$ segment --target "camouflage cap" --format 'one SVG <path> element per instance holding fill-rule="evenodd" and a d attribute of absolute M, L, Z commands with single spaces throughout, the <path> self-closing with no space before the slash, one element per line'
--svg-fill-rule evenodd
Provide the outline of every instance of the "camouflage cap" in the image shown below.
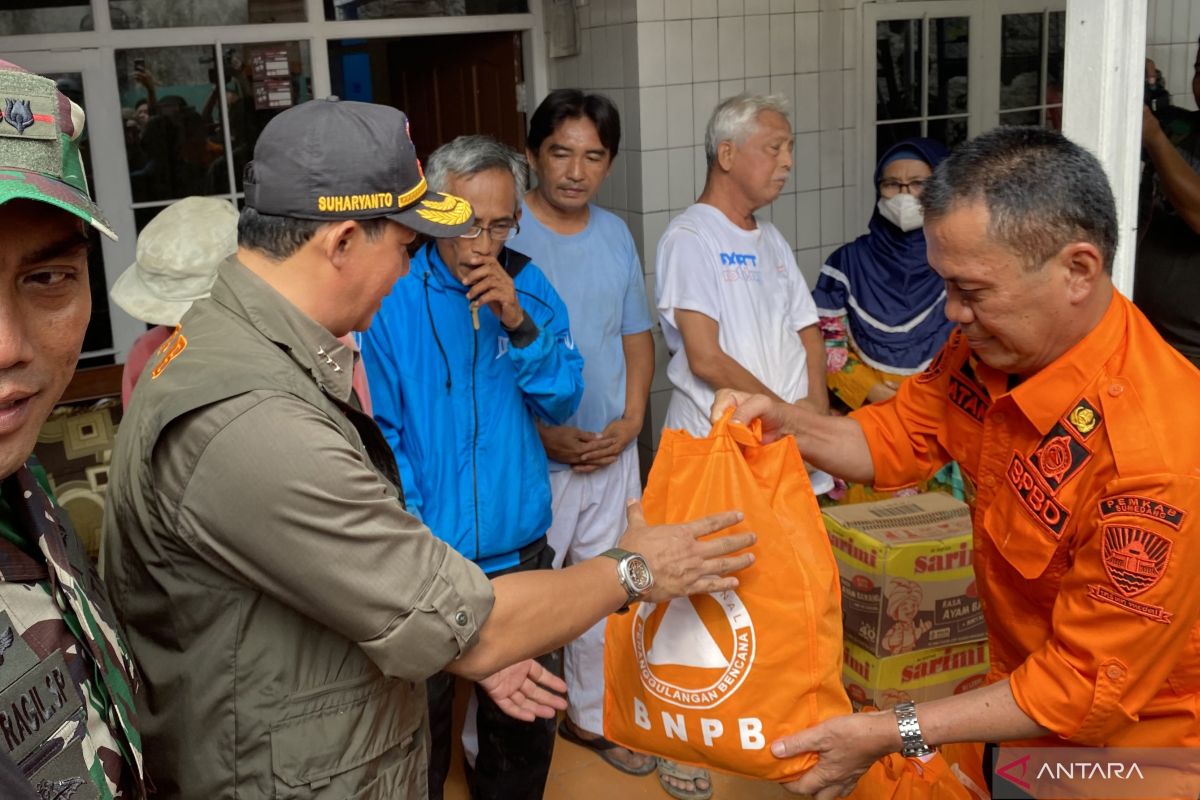
<path fill-rule="evenodd" d="M 53 205 L 79 217 L 113 240 L 118 238 L 98 207 L 90 198 L 79 144 L 85 121 L 83 110 L 59 91 L 54 81 L 31 73 L 12 63 L 0 60 L 0 164 L 0 204 L 19 199 L 35 200 Z"/>

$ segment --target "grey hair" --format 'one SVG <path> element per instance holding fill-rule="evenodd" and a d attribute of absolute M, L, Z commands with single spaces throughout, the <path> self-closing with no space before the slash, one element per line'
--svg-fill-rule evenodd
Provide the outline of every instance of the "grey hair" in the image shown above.
<path fill-rule="evenodd" d="M 758 116 L 765 111 L 774 111 L 790 121 L 789 114 L 789 101 L 781 94 L 762 95 L 747 93 L 743 93 L 721 101 L 714 110 L 706 128 L 705 139 L 705 153 L 708 166 L 710 170 L 716 162 L 718 147 L 723 141 L 733 141 L 739 144 L 752 132 L 757 123 Z"/>
<path fill-rule="evenodd" d="M 489 136 L 481 135 L 462 135 L 436 149 L 429 157 L 426 178 L 431 190 L 445 192 L 453 176 L 468 177 L 493 169 L 499 169 L 511 172 L 515 185 L 515 208 L 519 206 L 526 187 L 527 167 L 525 159 L 514 150 Z"/>

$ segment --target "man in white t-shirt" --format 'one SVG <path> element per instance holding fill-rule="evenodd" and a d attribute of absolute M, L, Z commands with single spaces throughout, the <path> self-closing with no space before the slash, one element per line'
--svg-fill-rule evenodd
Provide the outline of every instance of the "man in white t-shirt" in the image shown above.
<path fill-rule="evenodd" d="M 674 387 L 665 422 L 667 428 L 683 428 L 695 436 L 706 436 L 710 429 L 709 414 L 717 387 L 732 386 L 791 402 L 803 402 L 823 413 L 828 411 L 823 340 L 817 326 L 818 312 L 788 243 L 772 223 L 756 219 L 753 213 L 776 200 L 792 168 L 793 135 L 784 98 L 743 94 L 720 102 L 708 123 L 705 140 L 708 169 L 706 184 L 699 200 L 672 221 L 658 244 L 656 304 L 671 357 L 667 373 Z M 812 474 L 813 485 L 818 494 L 832 488 L 832 480 L 824 473 Z M 680 789 L 701 788 L 709 782 L 705 773 L 690 781 L 673 781 Z"/>
<path fill-rule="evenodd" d="M 756 219 L 753 213 L 775 201 L 792 168 L 792 134 L 784 99 L 743 94 L 720 102 L 706 130 L 707 181 L 699 200 L 673 220 L 658 244 L 656 301 L 671 358 L 667 374 L 675 387 L 666 418 L 666 427 L 686 429 L 695 436 L 707 435 L 714 388 L 736 383 L 790 402 L 803 401 L 821 411 L 828 411 L 824 354 L 815 305 L 789 245 L 772 223 Z"/>

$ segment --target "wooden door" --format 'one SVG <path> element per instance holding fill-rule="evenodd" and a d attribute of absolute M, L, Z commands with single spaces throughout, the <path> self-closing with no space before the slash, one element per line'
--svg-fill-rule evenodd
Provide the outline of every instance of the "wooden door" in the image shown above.
<path fill-rule="evenodd" d="M 438 146 L 464 134 L 487 134 L 523 152 L 525 139 L 525 114 L 518 110 L 518 91 L 522 81 L 521 34 L 514 32 L 495 33 L 408 38 L 389 41 L 386 48 L 386 81 L 376 84 L 381 89 L 386 86 L 387 96 L 374 99 L 403 109 L 411 117 L 411 132 L 418 155 L 424 160 Z"/>

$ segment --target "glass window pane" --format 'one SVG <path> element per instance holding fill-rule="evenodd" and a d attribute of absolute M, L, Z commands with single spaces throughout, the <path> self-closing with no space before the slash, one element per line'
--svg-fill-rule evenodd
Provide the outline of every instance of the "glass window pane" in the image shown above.
<path fill-rule="evenodd" d="M 1020 126 L 1037 126 L 1041 125 L 1041 112 L 1038 108 L 1030 110 L 1002 113 L 999 118 L 1001 125 Z"/>
<path fill-rule="evenodd" d="M 901 140 L 922 135 L 920 120 L 911 122 L 887 124 L 876 126 L 876 154 L 875 163 L 877 163 L 887 149 Z"/>
<path fill-rule="evenodd" d="M 124 119 L 127 159 L 134 202 L 173 200 L 192 195 L 220 194 L 228 191 L 228 173 L 223 159 L 225 147 L 214 47 L 209 46 L 184 46 L 116 51 L 115 58 Z"/>
<path fill-rule="evenodd" d="M 1002 16 L 1002 33 L 1000 106 L 1001 110 L 1035 106 L 1041 104 L 1042 68 L 1042 35 L 1043 15 L 1039 13 L 1025 14 L 1011 14 Z"/>
<path fill-rule="evenodd" d="M 951 150 L 967 140 L 967 117 L 961 117 L 928 121 L 928 131 L 927 136 L 943 143 Z"/>
<path fill-rule="evenodd" d="M 1048 14 L 1049 26 L 1049 49 L 1047 61 L 1047 86 L 1045 102 L 1053 104 L 1062 102 L 1062 92 L 1065 49 L 1065 12 L 1054 12 Z"/>
<path fill-rule="evenodd" d="M 89 0 L 35 0 L 31 1 L 0 4 L 0 36 L 86 31 L 94 30 Z"/>
<path fill-rule="evenodd" d="M 253 43 L 227 47 L 225 53 L 226 95 L 229 111 L 230 138 L 234 156 L 234 169 L 237 191 L 242 191 L 244 165 L 252 159 L 254 146 L 262 130 L 271 119 L 286 109 L 312 99 L 312 73 L 309 44 L 306 40 L 269 43 Z"/>
<path fill-rule="evenodd" d="M 326 20 L 375 19 L 493 14 L 527 13 L 529 9 L 528 0 L 324 0 Z"/>
<path fill-rule="evenodd" d="M 966 112 L 968 104 L 968 83 L 969 17 L 955 17 L 951 18 L 931 19 L 929 23 L 930 47 L 928 74 L 929 97 L 927 114 L 931 115 L 952 114 Z"/>
<path fill-rule="evenodd" d="M 877 23 L 877 120 L 913 118 L 921 115 L 920 100 L 923 89 L 922 21 L 918 19 L 882 21 Z"/>
<path fill-rule="evenodd" d="M 232 25 L 306 21 L 304 0 L 205 0 L 201 2 L 180 2 L 176 0 L 110 0 L 110 10 L 114 29 L 166 28 L 172 27 Z"/>
<path fill-rule="evenodd" d="M 99 233 L 88 225 L 87 230 L 91 245 L 88 259 L 89 281 L 92 298 L 92 313 L 85 335 L 82 351 L 86 353 L 113 348 L 114 344 L 102 248 Z M 78 73 L 49 73 L 45 76 L 55 80 L 59 90 L 87 112 L 88 108 L 83 89 L 82 75 Z M 91 139 L 88 125 L 86 125 L 80 142 L 85 174 L 91 194 L 94 198 L 96 194 L 90 150 Z M 114 363 L 112 356 L 107 356 L 94 363 Z"/>

